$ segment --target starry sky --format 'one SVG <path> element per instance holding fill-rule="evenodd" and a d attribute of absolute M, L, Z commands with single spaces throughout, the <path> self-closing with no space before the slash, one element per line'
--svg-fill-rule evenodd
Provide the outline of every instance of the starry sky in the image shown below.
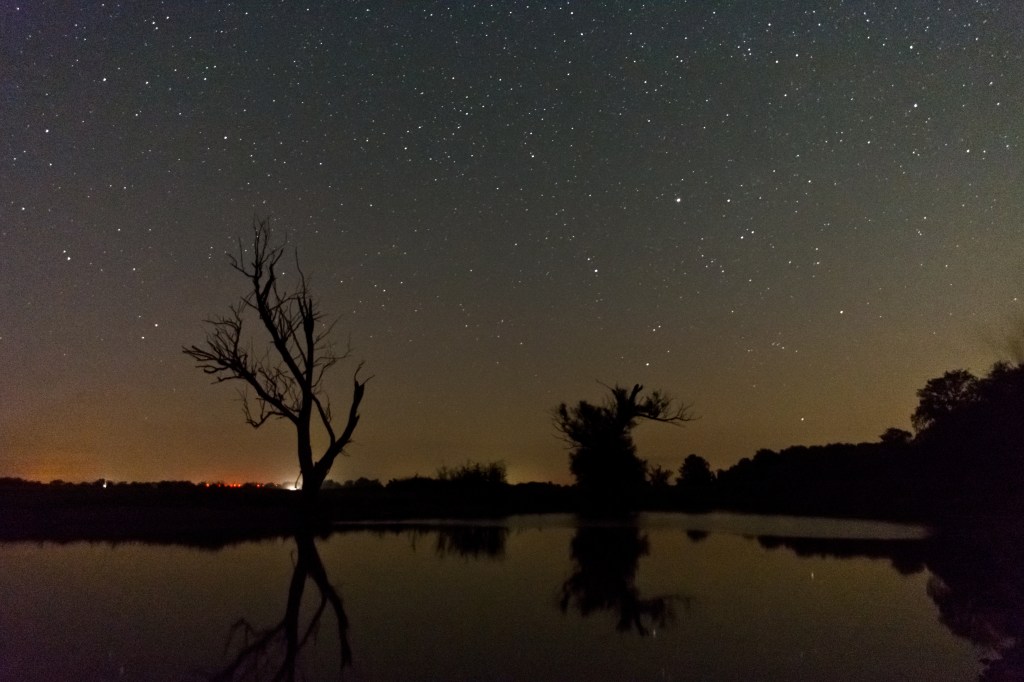
<path fill-rule="evenodd" d="M 605 384 L 644 383 L 692 404 L 698 420 L 679 428 L 650 423 L 636 431 L 641 456 L 673 470 L 693 451 L 722 469 L 763 447 L 874 439 L 890 425 L 908 429 L 917 387 L 950 368 L 986 371 L 1024 308 L 1024 7 L 1017 0 L 557 2 L 4 2 L 0 19 L 0 474 L 37 479 L 293 481 L 297 473 L 292 434 L 283 422 L 248 428 L 233 388 L 213 385 L 180 350 L 204 337 L 203 319 L 224 311 L 246 288 L 225 258 L 257 217 L 270 216 L 275 235 L 295 248 L 325 311 L 340 318 L 337 337 L 372 374 L 355 443 L 335 466 L 334 479 L 432 475 L 441 464 L 505 460 L 511 480 L 569 481 L 566 450 L 550 423 L 558 402 L 601 399 Z M 349 392 L 352 364 L 336 372 L 331 387 L 340 407 Z"/>

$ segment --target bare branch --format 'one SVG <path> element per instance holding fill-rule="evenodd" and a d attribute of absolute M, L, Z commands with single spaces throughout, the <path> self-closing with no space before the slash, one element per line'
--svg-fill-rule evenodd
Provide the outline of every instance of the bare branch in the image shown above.
<path fill-rule="evenodd" d="M 247 250 L 239 240 L 237 255 L 228 255 L 229 266 L 247 280 L 249 290 L 230 307 L 227 315 L 206 320 L 208 329 L 204 343 L 183 348 L 183 352 L 194 360 L 197 367 L 217 382 L 240 381 L 253 392 L 242 391 L 243 412 L 248 425 L 259 427 L 273 417 L 285 418 L 294 424 L 298 438 L 298 456 L 304 492 L 309 490 L 311 500 L 319 489 L 335 458 L 347 445 L 359 420 L 358 410 L 365 390 L 365 381 L 360 381 L 356 370 L 348 419 L 340 434 L 333 422 L 329 399 L 321 393 L 327 372 L 341 360 L 349 357 L 349 348 L 342 354 L 336 353 L 329 340 L 337 322 L 324 323 L 324 316 L 309 289 L 309 281 L 296 256 L 295 264 L 299 279 L 294 289 L 288 290 L 279 282 L 277 266 L 284 255 L 284 246 L 275 244 L 271 238 L 267 220 L 253 220 L 252 250 Z M 318 460 L 313 456 L 311 427 L 314 414 L 330 442 Z"/>

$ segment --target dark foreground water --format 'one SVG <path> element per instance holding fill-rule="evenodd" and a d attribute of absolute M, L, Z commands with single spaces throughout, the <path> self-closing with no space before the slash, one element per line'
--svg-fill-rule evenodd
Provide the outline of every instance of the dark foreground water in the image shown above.
<path fill-rule="evenodd" d="M 498 525 L 429 524 L 348 528 L 323 539 L 293 538 L 233 545 L 214 550 L 173 545 L 0 543 L 0 680 L 108 680 L 289 679 L 413 680 L 972 680 L 984 669 L 979 660 L 1007 642 L 985 642 L 954 624 L 962 615 L 951 586 L 930 568 L 922 529 L 876 523 L 734 516 L 646 515 L 633 524 L 579 525 L 573 517 L 517 517 Z"/>

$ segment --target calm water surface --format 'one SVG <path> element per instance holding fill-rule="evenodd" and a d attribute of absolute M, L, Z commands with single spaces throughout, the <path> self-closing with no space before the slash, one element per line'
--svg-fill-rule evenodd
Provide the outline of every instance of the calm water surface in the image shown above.
<path fill-rule="evenodd" d="M 494 525 L 428 524 L 348 528 L 316 541 L 293 538 L 233 545 L 215 550 L 165 545 L 0 543 L 0 680 L 116 680 L 270 679 L 295 669 L 297 679 L 407 680 L 901 680 L 977 680 L 984 648 L 948 628 L 940 611 L 943 584 L 919 557 L 924 534 L 917 528 L 874 523 L 734 516 L 645 515 L 634 524 L 582 525 L 569 516 L 519 517 Z"/>

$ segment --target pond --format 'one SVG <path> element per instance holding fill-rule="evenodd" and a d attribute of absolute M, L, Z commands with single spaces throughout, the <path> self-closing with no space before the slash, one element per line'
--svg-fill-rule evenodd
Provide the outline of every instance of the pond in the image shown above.
<path fill-rule="evenodd" d="M 570 516 L 517 517 L 492 523 L 432 523 L 343 526 L 326 538 L 286 538 L 208 548 L 174 545 L 87 543 L 0 543 L 0 680 L 145 680 L 276 679 L 429 680 L 884 680 L 977 680 L 985 657 L 1013 646 L 997 621 L 986 635 L 971 632 L 987 614 L 962 613 L 963 578 L 933 556 L 933 542 L 921 528 L 880 523 L 727 515 L 648 514 L 627 523 L 583 523 Z"/>

